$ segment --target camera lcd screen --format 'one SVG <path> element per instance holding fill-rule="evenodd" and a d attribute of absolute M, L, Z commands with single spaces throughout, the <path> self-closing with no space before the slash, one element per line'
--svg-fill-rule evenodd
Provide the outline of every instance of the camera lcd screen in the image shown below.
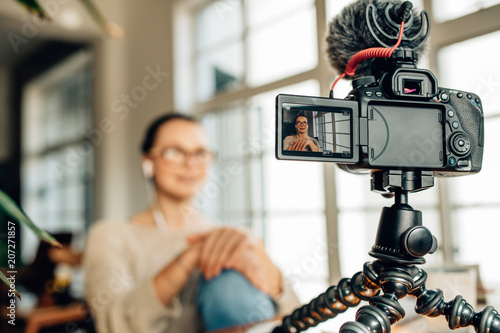
<path fill-rule="evenodd" d="M 277 157 L 281 159 L 292 159 L 326 161 L 330 161 L 346 163 L 353 163 L 357 161 L 358 153 L 354 148 L 355 144 L 354 140 L 357 136 L 357 128 L 354 121 L 357 113 L 357 103 L 351 101 L 314 97 L 283 95 L 278 95 L 277 100 Z"/>
<path fill-rule="evenodd" d="M 370 103 L 368 107 L 369 120 L 368 125 L 368 141 L 369 161 L 371 166 L 378 166 L 382 168 L 397 167 L 442 168 L 445 162 L 443 116 L 443 108 L 439 106 L 431 106 L 424 104 Z"/>

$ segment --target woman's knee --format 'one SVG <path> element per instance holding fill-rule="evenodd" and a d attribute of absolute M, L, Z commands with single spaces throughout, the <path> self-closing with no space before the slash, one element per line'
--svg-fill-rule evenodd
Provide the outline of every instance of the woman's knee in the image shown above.
<path fill-rule="evenodd" d="M 236 271 L 232 270 L 225 270 L 217 277 L 208 281 L 203 279 L 200 284 L 198 295 L 198 305 L 207 329 L 214 329 L 259 321 L 274 317 L 276 313 L 274 305 L 270 297 L 256 288 L 242 275 Z"/>

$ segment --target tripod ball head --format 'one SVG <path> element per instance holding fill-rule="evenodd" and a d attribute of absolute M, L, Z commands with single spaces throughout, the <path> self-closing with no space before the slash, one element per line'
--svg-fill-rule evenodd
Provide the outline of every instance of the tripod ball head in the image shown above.
<path fill-rule="evenodd" d="M 396 181 L 406 178 L 417 180 L 405 185 L 399 183 L 396 187 L 394 182 L 389 182 L 392 186 L 383 186 L 392 190 L 388 193 L 394 193 L 395 197 L 395 204 L 390 207 L 384 207 L 380 219 L 375 244 L 369 254 L 377 259 L 393 261 L 402 264 L 421 264 L 425 263 L 424 256 L 429 253 L 431 254 L 435 252 L 438 244 L 437 240 L 432 234 L 429 229 L 422 225 L 422 212 L 415 210 L 408 204 L 408 191 L 402 189 L 402 186 L 413 188 L 415 184 L 420 184 L 414 189 L 419 189 L 422 183 L 420 177 L 408 177 L 415 174 L 403 172 L 403 177 L 396 177 Z M 382 177 L 386 179 L 391 179 L 391 177 Z M 373 177 L 377 179 L 381 177 Z"/>

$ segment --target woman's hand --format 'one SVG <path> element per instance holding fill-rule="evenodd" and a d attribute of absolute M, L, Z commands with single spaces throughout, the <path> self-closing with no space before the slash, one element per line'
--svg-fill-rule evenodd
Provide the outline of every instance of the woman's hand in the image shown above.
<path fill-rule="evenodd" d="M 198 234 L 188 237 L 188 241 L 192 244 L 201 243 L 201 248 L 199 266 L 206 279 L 210 279 L 219 275 L 223 269 L 235 269 L 245 276 L 251 283 L 263 292 L 274 295 L 279 293 L 281 289 L 281 274 L 278 269 L 271 261 L 265 252 L 263 242 L 245 231 L 234 228 L 218 228 L 203 234 Z"/>
<path fill-rule="evenodd" d="M 304 138 L 299 140 L 292 143 L 288 149 L 288 150 L 299 151 L 306 151 L 306 147 L 309 147 L 311 151 L 315 152 L 319 151 L 318 147 L 315 145 L 311 138 Z"/>
<path fill-rule="evenodd" d="M 199 266 L 199 260 L 201 252 L 201 243 L 196 243 L 187 247 L 182 253 L 159 272 L 157 274 L 154 279 L 154 285 L 158 296 L 160 300 L 164 305 L 168 305 L 172 300 L 185 286 L 193 270 Z"/>

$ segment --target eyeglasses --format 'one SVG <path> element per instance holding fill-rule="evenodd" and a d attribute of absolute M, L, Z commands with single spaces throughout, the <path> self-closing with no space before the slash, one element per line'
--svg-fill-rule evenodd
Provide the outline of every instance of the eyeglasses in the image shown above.
<path fill-rule="evenodd" d="M 298 125 L 308 125 L 308 122 L 304 122 L 298 121 L 295 123 Z"/>
<path fill-rule="evenodd" d="M 169 147 L 167 148 L 152 148 L 150 151 L 150 156 L 154 157 L 155 156 L 160 155 L 165 162 L 169 164 L 177 166 L 184 165 L 188 161 L 188 157 L 192 159 L 196 165 L 205 165 L 212 161 L 215 156 L 214 152 L 204 149 L 200 149 L 193 152 L 188 152 L 184 150 L 177 147 Z"/>

